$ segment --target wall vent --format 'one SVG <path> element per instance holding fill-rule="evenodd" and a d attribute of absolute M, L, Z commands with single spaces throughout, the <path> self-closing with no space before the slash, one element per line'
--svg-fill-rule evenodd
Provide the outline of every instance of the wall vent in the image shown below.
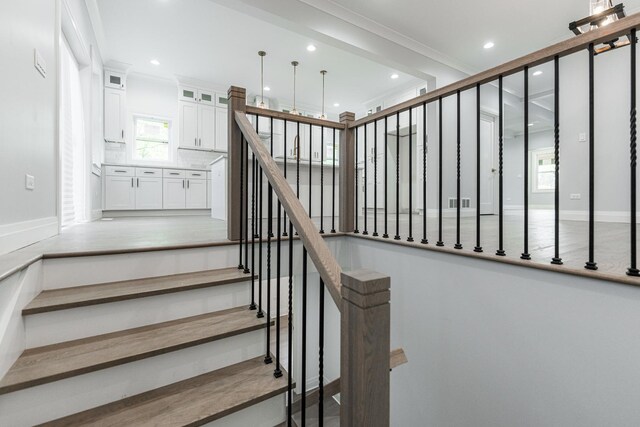
<path fill-rule="evenodd" d="M 448 205 L 449 209 L 456 209 L 457 207 L 457 198 L 448 198 Z M 461 209 L 470 208 L 470 198 L 461 198 Z"/>

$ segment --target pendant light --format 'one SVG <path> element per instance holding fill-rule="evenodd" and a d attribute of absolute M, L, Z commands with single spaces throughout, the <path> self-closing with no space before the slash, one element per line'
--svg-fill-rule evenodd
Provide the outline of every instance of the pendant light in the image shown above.
<path fill-rule="evenodd" d="M 266 56 L 266 52 L 264 51 L 259 51 L 258 54 L 260 57 L 261 66 L 260 75 L 261 99 L 261 103 L 257 106 L 260 108 L 266 108 L 266 106 L 264 102 L 264 56 Z"/>
<path fill-rule="evenodd" d="M 320 118 L 321 119 L 327 119 L 327 117 L 325 113 L 325 76 L 328 72 L 325 70 L 321 70 L 320 72 L 322 76 L 322 112 Z"/>
<path fill-rule="evenodd" d="M 299 64 L 298 61 L 292 61 L 291 64 L 293 67 L 293 108 L 290 112 L 290 114 L 297 115 L 301 114 L 297 111 L 296 106 L 296 69 Z"/>

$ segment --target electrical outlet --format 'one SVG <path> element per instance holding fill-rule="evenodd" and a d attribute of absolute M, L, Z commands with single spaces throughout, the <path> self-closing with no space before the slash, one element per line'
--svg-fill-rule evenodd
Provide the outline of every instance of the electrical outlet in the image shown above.
<path fill-rule="evenodd" d="M 586 133 L 579 133 L 578 138 L 578 142 L 586 142 Z"/>
<path fill-rule="evenodd" d="M 574 193 L 570 194 L 570 199 L 573 200 L 580 200 L 581 198 L 581 194 L 577 193 Z"/>
<path fill-rule="evenodd" d="M 34 176 L 27 174 L 25 176 L 25 188 L 28 190 L 34 190 L 35 188 L 35 180 Z"/>

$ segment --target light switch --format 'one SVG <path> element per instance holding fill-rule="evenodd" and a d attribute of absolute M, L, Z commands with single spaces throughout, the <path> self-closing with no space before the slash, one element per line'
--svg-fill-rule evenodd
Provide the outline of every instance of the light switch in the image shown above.
<path fill-rule="evenodd" d="M 580 200 L 581 198 L 581 194 L 577 193 L 572 193 L 574 194 L 570 194 L 570 199 L 573 200 Z"/>
<path fill-rule="evenodd" d="M 46 78 L 46 63 L 44 59 L 37 49 L 34 49 L 34 65 L 35 67 L 42 76 L 44 78 Z"/>
<path fill-rule="evenodd" d="M 27 174 L 25 176 L 25 188 L 29 190 L 34 190 L 35 188 L 35 180 L 34 176 Z"/>

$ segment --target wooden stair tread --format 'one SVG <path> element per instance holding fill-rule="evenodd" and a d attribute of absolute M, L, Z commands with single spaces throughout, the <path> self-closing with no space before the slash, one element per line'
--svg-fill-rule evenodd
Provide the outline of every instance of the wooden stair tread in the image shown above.
<path fill-rule="evenodd" d="M 266 327 L 266 320 L 256 318 L 255 312 L 243 307 L 230 309 L 131 329 L 25 350 L 0 382 L 0 394 L 6 393 L 94 371 L 193 346 Z"/>
<path fill-rule="evenodd" d="M 48 290 L 42 292 L 24 308 L 22 314 L 27 315 L 124 300 L 206 287 L 246 281 L 251 279 L 251 275 L 246 274 L 236 268 L 221 269 L 187 273 L 157 277 L 122 281 L 116 282 Z"/>
<path fill-rule="evenodd" d="M 261 356 L 205 374 L 85 411 L 43 424 L 50 427 L 71 425 L 75 426 L 98 425 L 102 427 L 115 426 L 198 426 L 215 420 L 285 392 L 287 387 L 287 373 L 283 371 L 283 376 L 279 378 L 273 377 L 274 364 L 264 364 L 264 357 Z"/>

